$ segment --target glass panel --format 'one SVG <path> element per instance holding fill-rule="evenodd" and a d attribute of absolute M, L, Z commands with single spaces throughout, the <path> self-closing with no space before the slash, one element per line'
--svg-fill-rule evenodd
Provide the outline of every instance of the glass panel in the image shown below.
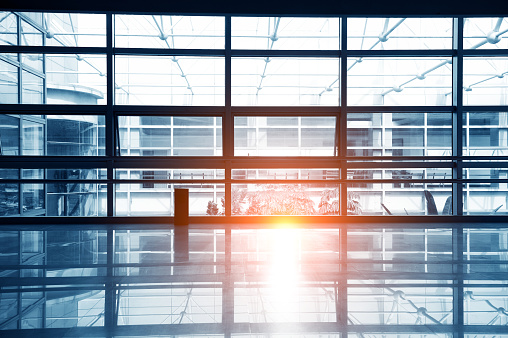
<path fill-rule="evenodd" d="M 46 216 L 105 216 L 107 206 L 106 185 L 94 183 L 56 183 L 46 185 L 47 193 L 47 199 Z"/>
<path fill-rule="evenodd" d="M 93 156 L 104 155 L 105 151 L 105 133 L 104 129 L 105 121 L 104 116 L 82 115 L 47 115 L 47 154 L 50 156 Z"/>
<path fill-rule="evenodd" d="M 425 183 L 423 184 L 411 184 L 411 188 L 399 183 L 356 183 L 348 185 L 348 194 L 352 194 L 357 202 L 362 214 L 367 215 L 435 215 L 450 214 L 451 197 L 452 193 L 451 184 L 445 184 L 441 185 Z"/>
<path fill-rule="evenodd" d="M 175 324 L 208 323 L 220 323 L 222 320 L 222 289 L 218 287 L 216 288 L 193 288 L 191 284 L 189 287 L 162 289 L 132 289 L 120 290 L 119 297 L 119 306 L 118 325 L 138 325 Z"/>
<path fill-rule="evenodd" d="M 130 156 L 222 156 L 222 117 L 181 117 L 159 116 L 144 116 L 134 117 L 128 116 L 122 117 L 117 118 L 119 122 L 120 142 L 120 154 Z"/>
<path fill-rule="evenodd" d="M 5 54 L 0 54 L 0 100 L 0 104 L 9 104 L 18 103 L 18 68 L 6 62 L 1 59 L 3 57 L 9 57 Z"/>
<path fill-rule="evenodd" d="M 158 168 L 156 169 L 115 169 L 115 178 L 120 180 L 124 179 L 162 180 L 206 180 L 225 179 L 225 169 L 162 169 Z M 155 187 L 154 184 L 164 188 L 164 183 L 144 183 L 144 186 L 151 185 L 146 187 Z"/>
<path fill-rule="evenodd" d="M 66 268 L 54 268 L 46 271 L 46 277 L 61 277 L 62 275 L 68 277 L 93 276 L 102 276 L 106 274 L 106 268 L 93 267 L 89 267 L 89 265 L 104 263 L 106 260 L 106 244 L 106 231 L 99 230 L 63 231 L 46 231 L 46 239 L 47 243 L 46 250 L 46 257 L 48 264 L 55 266 L 66 266 Z M 65 291 L 69 296 L 72 295 L 73 291 Z M 74 291 L 78 296 L 82 291 Z M 88 265 L 88 267 L 83 266 Z"/>
<path fill-rule="evenodd" d="M 104 116 L 82 115 L 41 115 L 39 116 L 27 116 L 22 119 L 23 131 L 22 137 L 23 145 L 23 151 L 22 155 L 45 155 L 45 149 L 48 156 L 95 156 L 104 154 L 105 141 L 104 138 Z M 0 145 L 3 155 L 19 155 L 19 142 L 20 138 L 19 129 L 19 121 L 20 117 L 13 117 L 6 115 L 0 115 Z"/>
<path fill-rule="evenodd" d="M 163 105 L 180 105 L 189 106 L 224 105 L 224 69 L 225 65 L 224 58 L 173 56 L 117 56 L 115 60 L 116 104 Z"/>
<path fill-rule="evenodd" d="M 361 271 L 365 272 L 376 271 L 413 272 L 426 273 L 449 273 L 452 268 L 452 231 L 448 229 L 388 229 L 378 230 L 348 229 L 348 251 L 347 256 L 349 260 L 348 267 L 350 271 Z"/>
<path fill-rule="evenodd" d="M 508 103 L 508 73 L 508 58 L 502 57 L 464 57 L 464 73 L 463 77 L 464 89 L 464 105 L 507 105 Z"/>
<path fill-rule="evenodd" d="M 19 203 L 19 185 L 15 183 L 1 183 L 1 179 L 19 179 L 19 169 L 0 169 L 0 216 L 7 216 L 18 215 L 20 214 Z M 0 232 L 0 238 L 2 236 Z"/>
<path fill-rule="evenodd" d="M 348 49 L 355 50 L 410 49 L 451 49 L 452 45 L 452 18 L 347 18 L 348 42 Z"/>
<path fill-rule="evenodd" d="M 20 142 L 19 131 L 19 118 L 11 116 L 5 115 L 0 115 L 0 155 L 19 155 L 19 146 Z"/>
<path fill-rule="evenodd" d="M 102 290 L 85 290 L 76 291 L 67 291 L 67 297 L 62 297 L 60 291 L 46 291 L 46 320 L 45 324 L 47 328 L 63 328 L 100 326 L 104 326 L 104 316 L 105 292 Z"/>
<path fill-rule="evenodd" d="M 339 169 L 232 169 L 232 178 L 242 180 L 268 179 L 273 180 L 336 180 L 340 179 L 339 173 Z"/>
<path fill-rule="evenodd" d="M 463 193 L 464 199 L 464 210 L 466 214 L 477 214 L 488 215 L 501 214 L 499 215 L 508 214 L 508 183 L 496 182 L 490 183 L 487 182 L 483 183 L 470 183 L 464 184 L 464 189 Z M 502 179 L 506 180 L 508 177 L 508 169 L 504 168 L 469 168 L 464 170 L 464 178 L 473 179 L 497 180 Z"/>
<path fill-rule="evenodd" d="M 123 266 L 115 268 L 115 275 L 122 276 L 163 276 L 202 275 L 224 274 L 224 245 L 225 241 L 224 230 L 188 229 L 186 227 L 173 230 L 115 230 L 115 263 Z M 184 262 L 192 264 L 179 264 Z"/>
<path fill-rule="evenodd" d="M 67 179 L 72 180 L 89 180 L 106 179 L 107 177 L 106 173 L 106 169 L 46 169 L 46 174 L 48 179 L 54 179 L 63 180 Z"/>
<path fill-rule="evenodd" d="M 305 117 L 235 117 L 234 121 L 235 125 L 235 156 L 334 156 L 335 132 L 335 117 L 320 117 L 322 124 L 320 127 L 305 127 Z"/>
<path fill-rule="evenodd" d="M 506 287 L 492 287 L 486 288 L 474 287 L 465 288 L 464 295 L 464 324 L 469 325 L 487 325 L 504 326 L 508 325 L 508 317 L 505 309 L 508 303 L 508 296 L 506 292 Z"/>
<path fill-rule="evenodd" d="M 107 202 L 106 189 L 106 184 L 86 183 L 86 179 L 94 179 L 91 177 L 80 177 L 74 176 L 62 177 L 65 170 L 48 170 L 48 179 L 84 179 L 83 183 L 59 183 L 47 184 L 39 183 L 25 183 L 21 184 L 23 193 L 23 216 L 34 216 L 38 215 L 55 216 L 104 216 L 106 213 Z M 18 183 L 0 183 L 0 216 L 20 215 L 19 205 L 20 193 Z M 23 169 L 23 179 L 43 178 L 42 169 Z M 17 169 L 0 169 L 0 179 L 17 179 Z M 78 170 L 69 170 L 66 172 L 75 172 Z M 55 172 L 60 172 L 58 176 Z"/>
<path fill-rule="evenodd" d="M 294 322 L 302 323 L 307 322 L 336 322 L 336 311 L 333 297 L 334 293 L 334 288 L 316 287 L 300 287 L 296 281 L 290 281 L 290 275 L 283 276 L 283 271 L 287 273 L 290 267 L 286 267 L 277 274 L 270 276 L 277 279 L 271 284 L 254 287 L 250 287 L 248 284 L 243 287 L 235 286 L 235 297 L 234 302 L 235 310 L 234 321 L 242 323 L 261 323 Z"/>
<path fill-rule="evenodd" d="M 231 44 L 233 49 L 242 49 L 295 50 L 308 49 L 321 50 L 340 49 L 339 37 L 340 29 L 340 18 L 306 18 L 284 17 L 233 17 L 231 21 L 232 28 L 232 33 Z"/>
<path fill-rule="evenodd" d="M 352 181 L 357 180 L 382 179 L 404 180 L 404 182 L 394 183 L 394 187 L 404 187 L 409 188 L 419 186 L 423 186 L 423 183 L 413 181 L 422 179 L 443 181 L 444 180 L 450 180 L 452 177 L 452 169 L 442 168 L 428 168 L 424 169 L 406 168 L 400 168 L 396 169 L 348 169 L 347 175 L 347 179 Z M 442 187 L 445 186 L 449 186 L 449 183 L 443 182 L 437 182 L 435 183 L 427 183 L 428 186 L 434 185 Z"/>
<path fill-rule="evenodd" d="M 340 207 L 339 194 L 339 184 L 275 184 L 232 184 L 232 215 L 322 215 L 339 214 Z"/>
<path fill-rule="evenodd" d="M 23 70 L 22 75 L 22 103 L 39 104 L 43 103 L 44 97 L 43 79 L 42 78 L 27 72 Z"/>
<path fill-rule="evenodd" d="M 44 55 L 42 54 L 20 54 L 21 56 L 21 61 L 24 66 L 27 66 L 32 68 L 40 72 L 44 72 Z"/>
<path fill-rule="evenodd" d="M 503 17 L 497 17 L 485 18 L 480 17 L 476 18 L 466 18 L 464 21 L 464 49 L 491 49 L 508 48 L 508 38 L 507 34 L 508 24 L 507 19 Z"/>
<path fill-rule="evenodd" d="M 42 211 L 45 206 L 45 193 L 43 184 L 22 184 L 23 190 L 23 212 L 35 212 L 39 210 Z M 22 169 L 22 179 L 36 179 L 44 177 L 44 173 L 42 169 Z"/>
<path fill-rule="evenodd" d="M 347 143 L 348 147 L 348 156 L 451 156 L 452 136 L 452 113 L 351 113 L 347 115 L 348 135 Z"/>
<path fill-rule="evenodd" d="M 43 304 L 37 306 L 29 312 L 23 315 L 22 319 L 21 320 L 21 329 L 26 329 L 43 328 L 44 326 L 44 308 Z"/>
<path fill-rule="evenodd" d="M 402 105 L 415 106 L 430 106 L 451 105 L 452 76 L 451 68 L 452 58 L 404 58 L 400 57 L 394 58 L 384 58 L 371 57 L 367 58 L 348 58 L 348 105 L 376 105 L 397 106 Z"/>
<path fill-rule="evenodd" d="M 43 22 L 43 13 L 35 12 L 19 12 L 16 14 L 21 14 L 22 17 L 24 17 L 28 18 L 34 23 L 38 26 L 42 26 Z"/>
<path fill-rule="evenodd" d="M 293 106 L 322 105 L 337 106 L 339 102 L 339 60 L 335 58 L 326 59 L 310 58 L 254 57 L 256 58 L 232 58 L 232 104 L 238 106 Z"/>
<path fill-rule="evenodd" d="M 13 318 L 18 314 L 18 293 L 14 292 L 7 292 L 5 293 L 1 293 L 0 306 L 1 311 L 0 312 L 0 323 L 4 323 Z M 12 329 L 17 329 L 17 325 L 14 325 L 14 328 L 10 328 Z M 4 330 L 9 328 L 3 326 L 2 329 Z M 17 321 L 14 321 L 14 324 L 17 324 Z"/>
<path fill-rule="evenodd" d="M 178 16 L 156 15 L 115 15 L 115 47 L 148 48 L 191 49 L 224 49 L 225 21 L 224 17 L 198 16 Z"/>
<path fill-rule="evenodd" d="M 43 42 L 43 36 L 42 32 L 34 27 L 23 20 L 21 22 L 21 27 L 20 31 L 21 37 L 21 45 L 30 46 L 42 46 Z"/>
<path fill-rule="evenodd" d="M 29 121 L 25 120 L 22 125 L 23 127 L 23 138 L 22 147 L 23 145 L 22 154 L 25 155 L 44 155 L 45 148 L 44 135 L 44 124 Z"/>
<path fill-rule="evenodd" d="M 17 45 L 17 17 L 12 12 L 8 12 L 0 11 L 0 45 Z"/>
<path fill-rule="evenodd" d="M 94 47 L 106 47 L 106 15 L 102 14 L 61 13 L 43 13 L 47 32 L 46 35 L 46 44 L 50 46 Z"/>
<path fill-rule="evenodd" d="M 508 155 L 508 112 L 469 112 L 464 115 L 463 124 L 464 139 L 463 140 L 463 154 L 467 156 L 504 156 Z"/>
<path fill-rule="evenodd" d="M 351 318 L 355 318 L 352 325 L 359 324 L 399 324 L 415 325 L 413 324 L 429 325 L 452 324 L 453 320 L 452 311 L 453 300 L 452 289 L 447 287 L 405 288 L 390 287 L 382 288 L 369 288 L 348 288 L 348 312 Z"/>
<path fill-rule="evenodd" d="M 52 55 L 45 55 L 46 60 L 47 92 L 47 103 L 54 104 L 105 104 L 106 94 L 106 57 L 103 55 L 79 55 L 75 54 L 63 55 Z"/>
<path fill-rule="evenodd" d="M 221 201 L 224 197 L 225 192 L 223 184 L 161 184 L 142 183 L 138 184 L 117 184 L 115 201 L 116 205 L 116 216 L 149 216 L 174 215 L 174 199 L 173 194 L 175 188 L 180 188 L 189 189 L 189 215 L 209 215 L 211 216 L 224 214 L 224 206 Z M 144 171 L 150 173 L 154 171 Z"/>
<path fill-rule="evenodd" d="M 464 229 L 463 253 L 464 259 L 470 263 L 466 265 L 466 273 L 488 273 L 495 272 L 504 273 L 508 272 L 508 229 Z"/>

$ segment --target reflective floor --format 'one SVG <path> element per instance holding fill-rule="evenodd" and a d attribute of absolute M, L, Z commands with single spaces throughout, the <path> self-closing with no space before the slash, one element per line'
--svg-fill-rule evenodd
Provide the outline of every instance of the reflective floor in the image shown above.
<path fill-rule="evenodd" d="M 120 229 L 93 230 L 80 225 L 79 230 L 67 230 L 70 226 L 56 226 L 46 230 L 0 231 L 0 337 L 147 337 L 203 336 L 227 337 L 508 337 L 508 228 L 503 226 L 470 228 L 455 224 L 433 225 L 431 229 L 422 224 L 401 228 L 396 225 L 344 225 L 319 229 L 294 229 L 287 225 L 268 229 L 243 229 L 233 226 L 216 225 L 217 229 L 202 225 L 145 230 L 145 225 L 125 225 Z"/>

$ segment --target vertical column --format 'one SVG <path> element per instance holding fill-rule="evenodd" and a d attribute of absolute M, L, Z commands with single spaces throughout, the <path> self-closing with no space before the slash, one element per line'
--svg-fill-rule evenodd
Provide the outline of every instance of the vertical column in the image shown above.
<path fill-rule="evenodd" d="M 107 109 L 105 119 L 105 152 L 108 159 L 107 176 L 107 216 L 110 217 L 114 216 L 114 185 L 112 181 L 114 177 L 113 159 L 115 150 L 115 139 L 114 116 L 113 106 L 114 104 L 114 94 L 113 39 L 113 15 L 109 12 L 106 16 L 107 60 Z M 115 232 L 110 226 L 107 230 L 107 264 L 106 273 L 107 279 L 105 285 L 105 305 L 104 309 L 105 327 L 108 337 L 113 337 L 113 330 L 116 325 L 114 311 L 115 313 L 115 285 L 113 281 L 114 247 L 114 240 Z"/>
<path fill-rule="evenodd" d="M 453 171 L 453 179 L 462 179 L 462 162 L 463 138 L 463 130 L 462 126 L 463 120 L 463 36 L 463 17 L 454 18 L 453 34 L 453 45 L 454 49 L 453 66 L 452 103 L 453 107 L 452 124 L 453 135 L 452 144 L 452 155 L 459 158 L 454 161 L 455 165 Z M 463 187 L 462 183 L 453 183 L 453 215 L 463 215 Z"/>
<path fill-rule="evenodd" d="M 340 177 L 344 182 L 347 178 L 347 163 L 345 160 L 347 153 L 347 22 L 346 17 L 341 17 L 341 31 L 340 38 L 341 42 L 340 61 L 340 109 L 337 120 L 336 129 L 336 138 L 338 141 L 338 152 L 340 167 Z M 341 186 L 341 215 L 347 215 L 347 185 L 344 183 Z"/>
<path fill-rule="evenodd" d="M 340 193 L 341 215 L 347 215 L 347 187 L 346 183 L 347 175 L 347 162 L 344 160 L 347 154 L 347 20 L 344 15 L 341 19 L 341 33 L 340 38 L 341 42 L 340 61 L 340 110 L 338 120 L 338 125 L 336 131 L 339 134 L 338 139 L 338 149 L 340 168 L 340 176 L 342 181 Z M 347 223 L 342 223 L 339 232 L 340 246 L 340 277 L 338 281 L 336 307 L 338 312 L 337 316 L 339 328 L 342 337 L 347 337 L 348 333 L 347 324 L 347 316 L 348 312 L 347 299 Z"/>
<path fill-rule="evenodd" d="M 454 161 L 455 165 L 453 169 L 453 179 L 462 180 L 462 165 L 463 133 L 462 122 L 463 124 L 463 31 L 464 17 L 454 18 L 453 27 L 453 46 L 455 54 L 453 58 L 453 103 L 454 110 L 452 118 L 453 137 L 452 149 L 453 155 L 459 158 Z M 463 224 L 456 224 L 452 231 L 453 260 L 456 262 L 453 264 L 455 277 L 453 292 L 453 314 L 454 338 L 464 338 L 464 289 L 463 262 Z M 463 183 L 459 181 L 453 184 L 453 215 L 463 215 Z"/>
<path fill-rule="evenodd" d="M 232 280 L 231 269 L 231 256 L 232 244 L 231 228 L 228 226 L 226 226 L 225 231 L 225 270 L 222 288 L 222 322 L 224 330 L 224 338 L 230 338 L 231 336 L 232 327 L 234 322 L 234 281 Z"/>
<path fill-rule="evenodd" d="M 231 106 L 231 15 L 225 16 L 225 113 L 223 121 L 223 157 L 229 159 L 234 156 L 234 124 Z M 222 322 L 224 329 L 224 338 L 230 338 L 232 327 L 234 320 L 234 285 L 231 275 L 231 228 L 225 227 L 225 272 L 223 281 L 222 296 Z M 225 162 L 225 216 L 231 216 L 231 162 L 227 160 Z"/>
<path fill-rule="evenodd" d="M 223 158 L 228 159 L 234 157 L 234 124 L 231 107 L 231 16 L 229 15 L 225 17 L 225 114 L 223 120 L 222 136 L 223 138 Z M 226 181 L 225 186 L 225 216 L 231 216 L 231 170 L 230 161 L 225 161 L 225 177 Z"/>
<path fill-rule="evenodd" d="M 114 178 L 113 158 L 115 155 L 115 122 L 113 106 L 114 106 L 114 92 L 115 88 L 114 83 L 113 35 L 113 16 L 110 12 L 106 16 L 107 60 L 107 109 L 105 119 L 105 154 L 108 159 L 107 176 L 107 216 L 109 217 L 114 216 L 114 186 L 112 182 Z"/>

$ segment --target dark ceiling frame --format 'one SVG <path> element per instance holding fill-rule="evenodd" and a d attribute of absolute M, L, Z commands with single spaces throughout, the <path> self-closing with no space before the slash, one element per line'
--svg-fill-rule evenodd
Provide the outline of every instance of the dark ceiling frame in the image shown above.
<path fill-rule="evenodd" d="M 438 0 L 413 1 L 407 0 L 369 0 L 357 1 L 347 0 L 324 1 L 318 2 L 306 0 L 282 1 L 259 0 L 255 1 L 218 1 L 196 0 L 187 1 L 133 0 L 87 0 L 83 1 L 53 0 L 46 1 L 34 0 L 2 0 L 0 8 L 20 10 L 49 11 L 111 12 L 120 13 L 151 13 L 207 14 L 280 15 L 319 15 L 323 16 L 344 15 L 394 16 L 398 15 L 409 16 L 444 16 L 457 15 L 480 16 L 501 16 L 508 13 L 508 2 L 500 0 L 475 1 L 451 0 L 446 1 Z"/>

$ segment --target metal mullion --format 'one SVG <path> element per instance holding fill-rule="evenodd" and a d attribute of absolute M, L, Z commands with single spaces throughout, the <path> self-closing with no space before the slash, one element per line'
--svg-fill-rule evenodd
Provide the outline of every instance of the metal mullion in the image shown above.
<path fill-rule="evenodd" d="M 334 50 L 269 50 L 265 49 L 253 50 L 242 50 L 236 49 L 232 51 L 232 57 L 242 57 L 246 58 L 253 57 L 253 58 L 260 57 L 265 57 L 298 58 L 296 57 L 305 58 L 311 57 L 316 58 L 336 58 L 340 57 L 340 51 Z"/>
<path fill-rule="evenodd" d="M 18 67 L 20 67 L 20 63 L 21 64 L 18 59 L 14 60 L 10 58 L 4 57 L 4 56 L 0 54 L 0 59 L 1 61 L 13 66 Z M 18 53 L 17 55 L 19 55 Z"/>
<path fill-rule="evenodd" d="M 94 179 L 90 180 L 80 179 L 73 179 L 69 180 L 57 179 L 18 179 L 20 180 L 14 179 L 2 179 L 1 183 L 15 183 L 38 184 L 43 184 L 66 183 L 96 183 L 98 184 L 102 183 L 106 183 L 109 181 L 104 180 Z M 43 169 L 45 168 L 41 168 L 39 169 Z M 146 182 L 148 181 L 144 181 L 142 182 Z"/>
<path fill-rule="evenodd" d="M 341 22 L 340 33 L 341 48 L 340 59 L 340 94 L 339 99 L 340 111 L 337 118 L 336 125 L 336 135 L 338 151 L 337 155 L 341 158 L 347 157 L 347 116 L 348 112 L 347 97 L 347 59 L 348 55 L 347 42 L 347 20 L 346 16 L 342 16 L 340 22 Z M 339 254 L 341 276 L 338 280 L 337 299 L 337 322 L 342 337 L 348 336 L 348 277 L 347 273 L 348 269 L 347 259 L 348 251 L 348 225 L 344 223 L 340 226 L 339 235 Z M 347 196 L 348 194 L 347 183 L 340 184 L 340 193 L 339 197 L 340 207 L 340 215 L 347 217 Z M 340 178 L 343 182 L 347 180 L 347 168 L 348 163 L 345 161 L 339 161 Z"/>
<path fill-rule="evenodd" d="M 230 158 L 234 157 L 234 117 L 233 117 L 231 104 L 232 98 L 232 73 L 231 66 L 232 62 L 231 39 L 231 16 L 229 15 L 225 17 L 225 114 L 222 120 L 222 141 L 223 157 Z M 225 186 L 225 216 L 231 216 L 232 193 L 231 174 L 231 166 L 230 162 L 226 162 L 224 167 L 225 169 L 225 177 L 226 181 Z"/>
<path fill-rule="evenodd" d="M 105 153 L 107 158 L 112 159 L 115 157 L 115 119 L 113 107 L 114 107 L 114 92 L 115 88 L 114 77 L 114 66 L 113 43 L 113 36 L 114 32 L 113 27 L 113 14 L 106 14 L 106 42 L 107 54 L 106 58 L 107 64 L 107 92 L 106 94 L 107 98 L 106 102 L 107 106 L 105 121 Z M 111 217 L 115 215 L 114 208 L 114 190 L 115 186 L 111 183 L 107 183 L 107 216 Z M 114 180 L 114 169 L 111 161 L 107 166 L 107 180 Z"/>
<path fill-rule="evenodd" d="M 82 55 L 93 54 L 106 54 L 108 51 L 107 47 L 79 47 L 57 46 L 25 46 L 20 45 L 16 46 L 0 46 L 0 53 L 8 53 L 31 54 L 78 54 Z"/>
<path fill-rule="evenodd" d="M 151 48 L 134 48 L 114 47 L 113 52 L 115 55 L 126 56 L 134 55 L 137 56 L 196 56 L 225 57 L 225 51 L 221 49 L 187 49 Z"/>
<path fill-rule="evenodd" d="M 225 17 L 225 115 L 222 121 L 222 132 L 223 138 L 222 143 L 223 147 L 223 157 L 234 157 L 234 119 L 231 108 L 232 96 L 232 71 L 231 66 L 232 62 L 231 39 L 231 14 Z M 222 293 L 222 316 L 221 320 L 223 324 L 222 330 L 224 330 L 224 337 L 231 337 L 232 326 L 234 325 L 234 316 L 235 312 L 234 303 L 234 283 L 231 271 L 232 239 L 232 232 L 230 227 L 225 230 L 225 261 L 224 259 L 225 269 Z M 225 216 L 231 216 L 232 212 L 232 186 L 231 182 L 232 172 L 231 163 L 226 160 L 225 167 Z"/>
<path fill-rule="evenodd" d="M 288 107 L 283 106 L 279 107 L 277 106 L 273 107 L 259 106 L 235 106 L 231 108 L 235 116 L 336 116 L 341 109 L 337 106 L 324 106 L 308 107 L 304 106 Z"/>
<path fill-rule="evenodd" d="M 500 56 L 508 56 L 508 49 L 463 49 L 462 53 L 464 57 L 473 56 L 483 56 L 488 57 L 493 56 L 491 57 Z"/>
<path fill-rule="evenodd" d="M 44 68 L 43 66 L 43 71 L 40 71 L 31 67 L 21 63 L 20 66 L 20 68 L 24 71 L 28 73 L 36 76 L 40 78 L 46 79 L 46 75 L 44 72 Z M 21 58 L 21 53 L 20 56 Z M 43 63 L 44 65 L 44 60 Z"/>
<path fill-rule="evenodd" d="M 463 33 L 463 23 L 464 19 L 459 17 L 454 19 L 454 47 L 456 54 L 453 59 L 453 80 L 452 84 L 453 92 L 452 96 L 454 109 L 454 113 L 452 115 L 452 155 L 458 158 L 455 162 L 456 166 L 453 170 L 453 178 L 462 179 L 462 168 L 463 132 L 462 124 L 463 120 Z M 454 185 L 452 202 L 453 206 L 453 214 L 462 215 L 463 209 L 463 193 L 462 195 L 463 187 L 461 183 Z"/>
<path fill-rule="evenodd" d="M 345 223 L 353 225 L 355 228 L 368 230 L 388 228 L 399 229 L 409 228 L 414 229 L 436 229 L 461 227 L 461 223 L 468 227 L 472 227 L 480 229 L 498 229 L 503 227 L 506 222 L 506 217 L 501 215 L 436 216 L 401 215 L 387 216 L 312 216 L 250 216 L 216 217 L 214 219 L 220 220 L 220 224 L 210 224 L 211 216 L 192 216 L 192 228 L 201 229 L 220 229 L 228 224 L 236 229 L 247 229 L 272 228 L 283 221 L 298 224 L 300 228 L 319 229 L 338 229 Z M 128 216 L 107 217 L 103 216 L 84 216 L 80 217 L 72 217 L 73 230 L 104 230 L 113 229 L 120 230 L 167 229 L 167 222 L 173 218 L 166 216 L 140 217 Z M 69 218 L 56 216 L 36 217 L 14 217 L 4 218 L 4 222 L 0 226 L 4 230 L 24 231 L 29 230 L 57 230 L 69 226 Z M 44 226 L 51 226 L 45 229 Z"/>
<path fill-rule="evenodd" d="M 22 156 L 24 151 L 24 133 L 23 129 L 24 121 L 23 117 L 19 117 L 19 133 L 18 137 L 19 151 L 19 155 Z M 18 207 L 19 215 L 23 216 L 23 186 L 21 182 L 18 185 L 19 192 L 19 196 Z M 17 164 L 14 168 L 18 170 L 18 179 L 22 179 L 23 170 L 23 166 Z"/>
<path fill-rule="evenodd" d="M 502 158 L 499 159 L 495 157 L 490 158 L 498 161 L 494 162 L 471 162 L 467 161 L 463 162 L 462 167 L 463 169 L 468 168 L 508 168 L 508 159 Z M 467 157 L 464 158 L 467 159 Z"/>
<path fill-rule="evenodd" d="M 225 112 L 225 108 L 220 106 L 147 106 L 123 105 L 125 106 L 115 105 L 114 110 L 115 115 L 120 116 L 143 116 L 147 115 L 150 116 L 154 115 L 167 116 L 223 116 Z"/>
<path fill-rule="evenodd" d="M 377 57 L 433 57 L 450 57 L 453 55 L 453 51 L 449 49 L 435 49 L 423 50 L 419 49 L 409 50 L 369 50 L 348 50 L 347 53 L 349 57 L 360 57 L 364 58 Z"/>
<path fill-rule="evenodd" d="M 343 182 L 342 180 L 312 180 L 282 179 L 276 180 L 278 179 L 233 179 L 230 181 L 234 184 L 324 184 L 322 185 L 329 184 L 339 184 Z"/>
<path fill-rule="evenodd" d="M 13 113 L 22 115 L 26 114 L 30 115 L 38 113 L 51 113 L 51 115 L 71 115 L 75 114 L 86 115 L 90 115 L 105 114 L 107 107 L 100 105 L 58 105 L 36 104 L 27 104 L 23 105 L 17 104 L 0 104 L 0 113 Z"/>
<path fill-rule="evenodd" d="M 393 113 L 400 112 L 398 113 L 421 112 L 427 113 L 430 112 L 438 112 L 451 113 L 453 109 L 452 106 L 351 106 L 347 108 L 349 113 L 370 113 L 374 112 L 385 113 Z"/>
<path fill-rule="evenodd" d="M 18 292 L 17 297 L 17 318 L 18 316 L 17 327 L 19 329 L 21 329 L 22 309 L 22 287 L 18 284 L 16 288 Z M 23 240 L 23 236 L 24 232 L 19 231 L 18 234 L 18 264 L 21 265 L 23 264 L 22 255 Z M 20 209 L 20 216 L 22 213 L 22 204 L 21 197 L 22 197 L 20 194 L 20 199 L 19 203 Z M 17 270 L 17 275 L 20 280 L 23 278 L 21 274 L 21 270 L 19 270 L 18 272 Z M 21 168 L 20 170 L 20 175 L 21 173 Z"/>
<path fill-rule="evenodd" d="M 348 169 L 392 169 L 402 168 L 406 169 L 413 168 L 421 169 L 430 168 L 453 168 L 453 162 L 414 162 L 405 162 L 401 164 L 400 162 L 364 162 L 348 162 Z"/>
<path fill-rule="evenodd" d="M 114 182 L 124 184 L 148 183 L 152 183 L 159 184 L 159 183 L 166 184 L 164 183 L 173 184 L 199 184 L 203 185 L 216 184 L 225 184 L 227 181 L 224 179 L 197 180 L 186 179 L 174 180 L 170 179 L 164 180 L 158 180 L 128 179 L 115 179 Z"/>
<path fill-rule="evenodd" d="M 107 166 L 107 180 L 114 180 L 114 169 L 113 160 L 115 156 L 115 130 L 114 101 L 114 92 L 115 88 L 114 77 L 114 68 L 113 37 L 114 31 L 113 14 L 109 13 L 106 16 L 106 36 L 107 88 L 106 99 L 107 108 L 105 122 L 105 151 L 106 157 L 110 159 Z M 113 280 L 114 273 L 113 269 L 115 248 L 114 249 L 115 239 L 115 231 L 111 228 L 107 230 L 106 239 L 107 244 L 106 255 L 107 268 L 106 269 L 105 297 L 104 312 L 104 325 L 109 336 L 113 336 L 113 331 L 116 326 L 115 318 L 116 300 L 115 284 Z M 115 196 L 114 192 L 115 186 L 113 183 L 107 183 L 107 218 L 115 216 Z"/>
<path fill-rule="evenodd" d="M 493 105 L 491 106 L 476 106 L 470 105 L 472 106 L 467 105 L 463 105 L 463 109 L 468 111 L 470 112 L 474 111 L 475 112 L 493 112 L 491 111 L 498 112 L 504 112 L 508 111 L 508 107 L 506 106 Z"/>
<path fill-rule="evenodd" d="M 13 12 L 15 15 L 21 18 L 36 29 L 40 31 L 42 32 L 40 33 L 45 33 L 46 31 L 45 29 L 31 18 L 23 13 L 24 12 Z"/>
<path fill-rule="evenodd" d="M 460 159 L 455 161 L 456 165 L 452 172 L 454 179 L 462 179 L 462 175 L 463 135 L 463 38 L 464 18 L 460 16 L 453 19 L 453 45 L 456 55 L 453 59 L 452 86 L 452 103 L 455 108 L 452 118 L 452 154 Z M 453 271 L 456 276 L 454 281 L 455 285 L 453 289 L 453 324 L 456 329 L 453 334 L 454 338 L 464 338 L 464 272 L 462 263 L 458 263 L 453 265 Z M 458 224 L 460 225 L 452 230 L 452 259 L 456 261 L 462 262 L 463 258 L 463 224 Z M 454 183 L 452 193 L 452 209 L 454 215 L 463 215 L 463 183 Z"/>

